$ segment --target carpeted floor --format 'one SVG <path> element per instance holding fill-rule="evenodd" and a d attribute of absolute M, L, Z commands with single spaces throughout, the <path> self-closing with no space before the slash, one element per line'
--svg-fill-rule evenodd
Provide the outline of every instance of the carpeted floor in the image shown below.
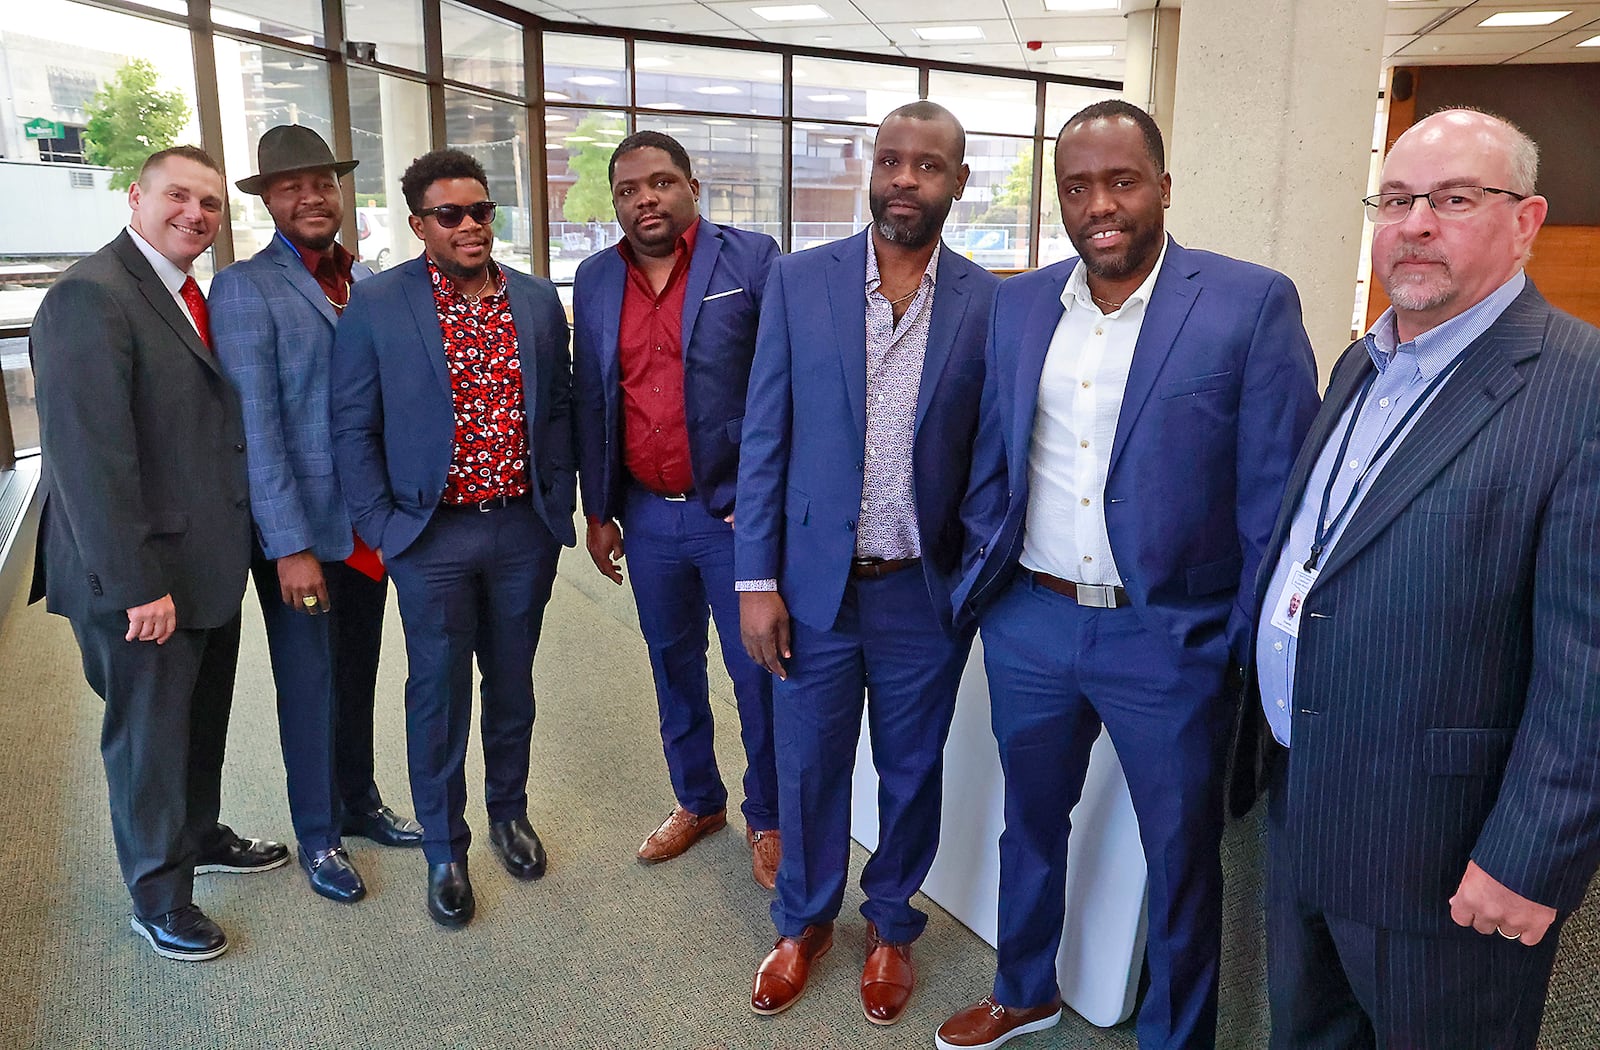
<path fill-rule="evenodd" d="M 626 589 L 615 589 L 570 551 L 548 615 L 536 673 L 539 700 L 529 814 L 549 849 L 551 870 L 540 882 L 518 884 L 478 842 L 470 855 L 479 915 L 464 931 L 444 931 L 427 918 L 421 855 L 349 841 L 371 895 L 356 906 L 340 906 L 313 896 L 296 866 L 254 876 L 203 875 L 196 900 L 229 931 L 232 948 L 214 964 L 185 965 L 159 960 L 127 927 L 128 904 L 112 854 L 97 738 L 101 705 L 84 684 L 66 622 L 17 603 L 0 626 L 0 864 L 11 882 L 0 900 L 0 1048 L 477 1048 L 872 1048 L 932 1046 L 931 1032 L 951 1011 L 988 991 L 994 962 L 993 950 L 937 908 L 916 953 L 921 982 L 907 1017 L 895 1028 L 879 1029 L 862 1019 L 855 990 L 865 934 L 852 884 L 833 953 L 820 964 L 805 1000 L 780 1018 L 757 1018 L 748 1008 L 749 975 L 772 941 L 766 894 L 752 883 L 739 821 L 676 861 L 650 869 L 635 864 L 632 850 L 670 807 L 648 669 Z M 224 818 L 242 833 L 291 841 L 265 646 L 253 594 L 246 602 L 245 635 L 229 750 Z M 1231 828 L 1221 1044 L 1239 1049 L 1265 1045 L 1258 823 Z M 1600 904 L 1591 902 L 1569 925 L 1545 1026 L 1545 1047 L 1584 1050 L 1600 1045 Z M 380 786 L 397 809 L 410 812 L 403 757 L 403 647 L 391 602 L 378 734 Z M 1133 1047 L 1131 1024 L 1101 1031 L 1070 1014 L 1057 1030 L 1015 1045 L 1032 1049 Z M 733 790 L 742 766 L 726 679 L 717 675 L 720 759 Z M 482 833 L 481 762 L 474 744 L 469 756 L 469 821 Z"/>

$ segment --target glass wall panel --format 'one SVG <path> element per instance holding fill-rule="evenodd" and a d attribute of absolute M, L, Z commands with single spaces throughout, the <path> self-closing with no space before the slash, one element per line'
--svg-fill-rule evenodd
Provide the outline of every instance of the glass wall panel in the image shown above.
<path fill-rule="evenodd" d="M 348 0 L 344 5 L 346 41 L 373 45 L 372 60 L 418 71 L 425 69 L 421 0 Z"/>
<path fill-rule="evenodd" d="M 638 107 L 666 111 L 681 110 L 721 112 L 736 114 L 782 115 L 782 56 L 774 53 L 741 51 L 639 41 L 635 47 Z"/>
<path fill-rule="evenodd" d="M 1067 120 L 1081 109 L 1096 102 L 1121 97 L 1120 93 L 1103 89 L 1056 83 L 1048 83 L 1046 89 L 1044 135 L 1047 140 L 1054 140 Z"/>
<path fill-rule="evenodd" d="M 356 204 L 357 245 L 353 250 L 368 265 L 381 270 L 419 254 L 422 245 L 411 232 L 407 220 L 410 213 L 400 191 L 400 178 L 413 159 L 430 150 L 429 104 L 426 84 L 354 67 L 348 72 L 352 129 L 352 155 L 361 162 L 352 175 Z"/>
<path fill-rule="evenodd" d="M 445 90 L 447 145 L 476 157 L 488 173 L 488 196 L 499 204 L 494 222 L 494 259 L 530 273 L 531 227 L 529 210 L 532 203 L 529 178 L 527 108 L 463 91 Z"/>
<path fill-rule="evenodd" d="M 527 95 L 523 70 L 523 37 L 521 27 L 445 0 L 441 5 L 441 22 L 445 78 L 521 97 Z"/>
<path fill-rule="evenodd" d="M 302 55 L 256 44 L 218 37 L 215 42 L 218 93 L 224 140 L 224 165 L 228 174 L 235 258 L 250 258 L 270 241 L 275 227 L 260 197 L 240 192 L 234 184 L 258 170 L 257 145 L 262 135 L 273 126 L 295 124 L 307 126 L 333 145 L 329 75 L 326 63 Z"/>
<path fill-rule="evenodd" d="M 1032 201 L 1032 168 L 1034 144 L 1031 139 L 968 134 L 966 158 L 971 172 L 962 200 L 955 202 L 945 226 L 945 240 L 951 247 L 981 265 L 991 269 L 1022 268 L 1028 266 L 1029 230 Z"/>
<path fill-rule="evenodd" d="M 700 181 L 700 212 L 712 221 L 768 234 L 782 241 L 782 198 L 783 126 L 780 122 L 713 118 L 687 118 L 661 114 L 638 114 L 637 128 L 661 131 L 678 139 L 690 155 L 695 177 Z"/>
<path fill-rule="evenodd" d="M 66 267 L 108 243 L 129 221 L 126 189 L 148 153 L 172 144 L 199 143 L 192 54 L 186 30 L 65 0 L 31 0 L 28 21 L 8 20 L 0 39 L 0 67 L 7 82 L 0 103 L 7 111 L 0 127 L 0 265 L 6 274 L 0 285 L 0 326 L 20 326 L 30 323 L 47 288 Z M 96 113 L 109 119 L 100 142 L 87 134 Z M 202 282 L 210 279 L 210 252 L 195 264 Z M 23 414 L 13 407 L 14 422 Z"/>
<path fill-rule="evenodd" d="M 544 37 L 545 101 L 557 104 L 571 102 L 625 105 L 628 101 L 628 79 L 626 71 L 624 41 L 617 39 L 546 33 Z"/>
<path fill-rule="evenodd" d="M 322 46 L 324 42 L 323 8 L 320 0 L 211 0 L 211 15 L 217 25 L 248 30 L 278 37 L 295 42 Z"/>
<path fill-rule="evenodd" d="M 983 132 L 1032 136 L 1035 132 L 1036 102 L 1036 85 L 1035 81 L 980 75 L 950 73 L 936 70 L 929 73 L 929 99 L 950 109 L 962 122 L 968 132 Z"/>
<path fill-rule="evenodd" d="M 37 447 L 40 442 L 33 376 L 29 355 L 28 339 L 24 338 L 0 339 L 0 370 L 3 374 L 4 391 L 9 411 L 13 447 L 19 452 Z"/>
<path fill-rule="evenodd" d="M 918 71 L 913 68 L 867 63 L 830 60 L 796 55 L 793 60 L 793 113 L 794 117 L 876 124 L 888 113 L 899 106 L 918 99 Z"/>
<path fill-rule="evenodd" d="M 831 125 L 797 121 L 793 125 L 792 145 L 793 167 L 791 222 L 791 250 L 796 251 L 851 235 L 870 221 L 868 187 L 875 129 L 870 127 Z"/>
<path fill-rule="evenodd" d="M 608 173 L 610 156 L 616 144 L 628 133 L 625 114 L 615 111 L 548 108 L 545 113 L 550 265 L 551 278 L 559 283 L 571 281 L 579 262 L 621 238 L 621 230 L 615 220 Z"/>

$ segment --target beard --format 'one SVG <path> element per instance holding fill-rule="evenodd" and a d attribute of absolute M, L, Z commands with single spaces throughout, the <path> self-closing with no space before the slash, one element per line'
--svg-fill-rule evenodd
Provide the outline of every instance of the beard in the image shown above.
<path fill-rule="evenodd" d="M 1399 309 L 1411 312 L 1427 312 L 1444 305 L 1454 298 L 1457 291 L 1447 259 L 1438 252 L 1413 246 L 1395 251 L 1389 258 L 1389 274 L 1380 281 L 1392 305 Z M 1443 265 L 1442 273 L 1424 273 L 1411 276 L 1397 276 L 1394 269 L 1399 263 L 1413 260 L 1439 263 Z"/>
<path fill-rule="evenodd" d="M 922 207 L 917 216 L 903 219 L 892 218 L 886 214 L 889 203 L 897 198 L 869 190 L 869 204 L 876 231 L 887 241 L 909 249 L 923 248 L 937 238 L 954 201 L 948 198 L 931 209 Z"/>
<path fill-rule="evenodd" d="M 1129 228 L 1130 239 L 1125 249 L 1118 255 L 1109 257 L 1093 254 L 1087 250 L 1093 246 L 1086 232 L 1070 233 L 1069 238 L 1088 272 L 1101 279 L 1118 280 L 1131 276 L 1158 256 L 1165 232 L 1159 225 Z"/>

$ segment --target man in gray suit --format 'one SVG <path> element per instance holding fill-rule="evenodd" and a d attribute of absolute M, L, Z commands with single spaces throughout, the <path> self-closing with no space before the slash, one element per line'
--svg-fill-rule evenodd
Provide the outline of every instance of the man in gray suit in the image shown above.
<path fill-rule="evenodd" d="M 193 876 L 208 871 L 256 871 L 280 866 L 288 857 L 283 844 L 241 838 L 219 821 L 221 772 L 239 640 L 240 608 L 250 548 L 244 437 L 238 400 L 211 353 L 205 301 L 191 272 L 192 263 L 211 246 L 226 212 L 221 173 L 214 160 L 196 147 L 180 146 L 151 155 L 129 193 L 131 224 L 115 240 L 65 273 L 43 299 L 31 331 L 46 490 L 34 592 L 73 623 L 87 681 L 106 704 L 101 742 L 119 864 L 133 902 L 132 926 L 163 957 L 185 960 L 213 959 L 227 948 L 226 936 L 192 901 Z"/>
<path fill-rule="evenodd" d="M 367 888 L 343 846 L 342 833 L 360 835 L 389 846 L 421 846 L 421 827 L 385 807 L 374 780 L 373 709 L 387 591 L 385 572 L 374 552 L 355 539 L 332 462 L 329 410 L 329 379 L 336 323 L 356 283 L 373 275 L 335 240 L 345 212 L 338 179 L 358 165 L 355 160 L 336 161 L 326 142 L 310 128 L 284 124 L 267 130 L 258 144 L 258 173 L 236 183 L 240 191 L 260 195 L 275 224 L 275 235 L 259 253 L 218 273 L 209 298 L 218 359 L 241 396 L 256 542 L 251 569 L 268 636 L 290 807 L 302 867 L 314 892 L 341 903 L 362 899 Z"/>
<path fill-rule="evenodd" d="M 1600 350 L 1600 331 L 1548 305 L 1522 271 L 1549 205 L 1536 191 L 1537 147 L 1514 127 L 1483 113 L 1447 109 L 1423 120 L 1398 139 L 1385 162 L 1379 193 L 1365 200 L 1375 232 L 1372 264 L 1393 305 L 1333 369 L 1325 402 L 1296 465 L 1263 569 L 1254 666 L 1260 697 L 1243 707 L 1233 803 L 1245 810 L 1263 780 L 1269 791 L 1269 991 L 1275 1047 L 1533 1048 L 1561 922 L 1579 903 L 1600 861 Z"/>

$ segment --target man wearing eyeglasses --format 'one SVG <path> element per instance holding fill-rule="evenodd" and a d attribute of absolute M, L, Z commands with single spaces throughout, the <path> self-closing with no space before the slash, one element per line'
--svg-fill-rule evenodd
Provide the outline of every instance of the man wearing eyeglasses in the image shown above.
<path fill-rule="evenodd" d="M 1263 571 L 1254 667 L 1259 694 L 1242 709 L 1231 803 L 1241 813 L 1263 787 L 1269 792 L 1268 954 L 1273 1046 L 1534 1047 L 1561 922 L 1579 903 L 1600 860 L 1600 629 L 1600 332 L 1547 304 L 1522 270 L 1549 206 L 1536 192 L 1537 147 L 1510 123 L 1475 111 L 1443 110 L 1402 134 L 1384 164 L 1379 195 L 1367 198 L 1374 272 L 1393 304 L 1334 367 L 1325 402 L 1295 467 Z"/>
<path fill-rule="evenodd" d="M 339 325 L 332 366 L 333 448 L 341 483 L 356 531 L 384 560 L 396 589 L 408 651 L 407 735 L 411 785 L 429 871 L 427 909 L 441 926 L 463 926 L 476 910 L 466 862 L 471 834 L 465 822 L 465 755 L 472 714 L 472 657 L 481 672 L 481 724 L 490 848 L 514 878 L 532 880 L 545 872 L 545 849 L 528 821 L 526 788 L 534 712 L 532 665 L 561 544 L 572 546 L 575 490 L 568 327 L 553 284 L 497 264 L 491 258 L 495 207 L 482 166 L 468 154 L 446 148 L 414 160 L 401 179 L 413 232 L 425 243 L 423 255 L 357 285 Z"/>

